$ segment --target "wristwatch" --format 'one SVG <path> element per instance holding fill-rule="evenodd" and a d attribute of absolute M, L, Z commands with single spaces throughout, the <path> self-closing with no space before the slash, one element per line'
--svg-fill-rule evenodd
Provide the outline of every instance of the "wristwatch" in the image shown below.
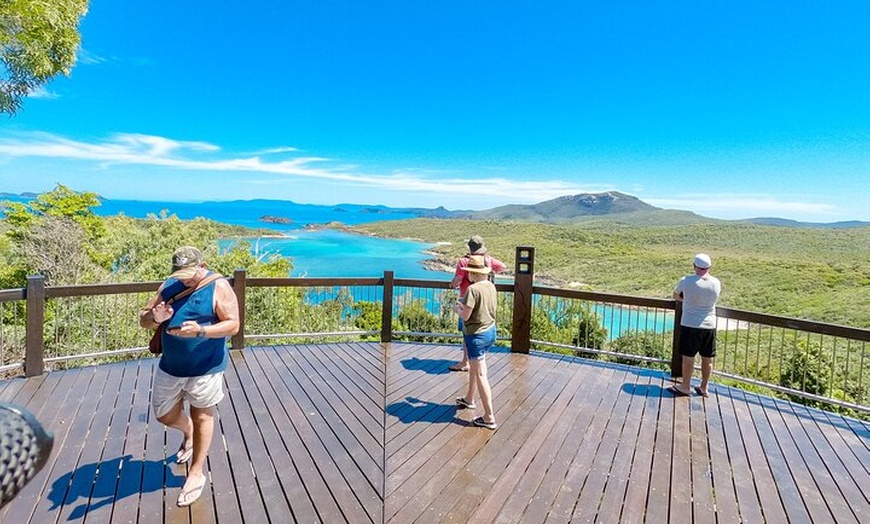
<path fill-rule="evenodd" d="M 197 334 L 197 338 L 207 338 L 207 334 L 205 329 L 204 327 L 200 327 L 200 329 Z"/>

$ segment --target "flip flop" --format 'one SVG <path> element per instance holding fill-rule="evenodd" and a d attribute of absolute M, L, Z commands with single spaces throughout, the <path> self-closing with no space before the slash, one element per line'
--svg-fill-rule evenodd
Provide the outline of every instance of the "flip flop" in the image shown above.
<path fill-rule="evenodd" d="M 494 422 L 486 422 L 483 417 L 477 417 L 472 420 L 472 424 L 475 426 L 485 428 L 490 430 L 494 430 L 499 426 Z"/>
<path fill-rule="evenodd" d="M 466 372 L 469 370 L 469 366 L 460 366 L 458 363 L 448 366 L 449 371 L 462 372 Z"/>
<path fill-rule="evenodd" d="M 177 505 L 180 507 L 185 507 L 189 506 L 198 500 L 205 488 L 207 480 L 204 474 L 203 476 L 203 480 L 200 485 L 190 490 L 181 492 L 177 500 Z"/>
<path fill-rule="evenodd" d="M 455 401 L 457 408 L 464 409 L 476 409 L 476 405 L 474 403 L 470 403 L 463 397 L 458 397 Z"/>
<path fill-rule="evenodd" d="M 182 445 L 179 449 L 176 456 L 176 464 L 184 464 L 188 462 L 192 457 L 193 451 L 193 447 L 189 448 L 190 449 L 185 449 L 183 442 Z"/>
<path fill-rule="evenodd" d="M 706 398 L 709 396 L 707 392 L 706 394 L 699 386 L 695 386 L 694 389 L 695 392 L 699 395 L 705 398 Z"/>
<path fill-rule="evenodd" d="M 687 393 L 685 393 L 676 388 L 676 386 L 669 386 L 665 389 L 673 394 L 676 397 L 687 397 L 691 395 Z"/>

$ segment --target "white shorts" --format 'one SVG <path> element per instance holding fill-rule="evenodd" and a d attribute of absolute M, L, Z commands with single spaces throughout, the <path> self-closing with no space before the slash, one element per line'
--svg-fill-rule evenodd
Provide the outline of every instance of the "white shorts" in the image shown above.
<path fill-rule="evenodd" d="M 223 387 L 223 372 L 196 377 L 176 377 L 165 372 L 158 367 L 154 376 L 152 386 L 152 407 L 157 417 L 161 417 L 165 415 L 182 400 L 186 399 L 191 406 L 199 408 L 208 408 L 217 404 L 224 398 Z"/>

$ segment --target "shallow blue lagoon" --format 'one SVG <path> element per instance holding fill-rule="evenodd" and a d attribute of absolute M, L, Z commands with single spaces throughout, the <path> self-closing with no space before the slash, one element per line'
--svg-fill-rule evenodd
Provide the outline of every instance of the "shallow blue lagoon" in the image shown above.
<path fill-rule="evenodd" d="M 449 273 L 425 270 L 421 262 L 428 257 L 424 252 L 431 245 L 413 241 L 385 239 L 352 234 L 331 230 L 291 232 L 285 237 L 259 237 L 244 239 L 250 243 L 255 256 L 260 257 L 276 254 L 291 258 L 294 267 L 290 276 L 325 277 L 380 277 L 385 270 L 392 270 L 397 278 L 447 280 L 452 277 Z"/>

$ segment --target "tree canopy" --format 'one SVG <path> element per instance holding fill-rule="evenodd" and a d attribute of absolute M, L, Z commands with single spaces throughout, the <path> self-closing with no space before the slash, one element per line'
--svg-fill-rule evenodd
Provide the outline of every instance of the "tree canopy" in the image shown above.
<path fill-rule="evenodd" d="M 0 113 L 14 114 L 20 109 L 23 98 L 55 76 L 61 73 L 68 75 L 76 61 L 76 54 L 80 43 L 79 22 L 88 10 L 88 0 L 0 0 Z"/>

